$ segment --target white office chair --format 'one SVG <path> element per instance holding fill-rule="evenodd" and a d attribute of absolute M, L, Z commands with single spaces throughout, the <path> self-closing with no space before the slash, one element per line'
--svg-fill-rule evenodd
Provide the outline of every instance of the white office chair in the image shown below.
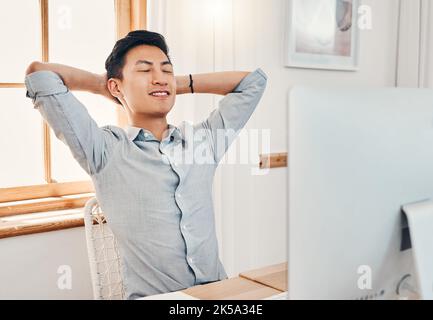
<path fill-rule="evenodd" d="M 97 300 L 117 300 L 126 298 L 121 273 L 121 264 L 117 241 L 108 225 L 95 197 L 87 201 L 84 210 L 84 216 L 86 236 L 92 282 L 94 297 Z"/>

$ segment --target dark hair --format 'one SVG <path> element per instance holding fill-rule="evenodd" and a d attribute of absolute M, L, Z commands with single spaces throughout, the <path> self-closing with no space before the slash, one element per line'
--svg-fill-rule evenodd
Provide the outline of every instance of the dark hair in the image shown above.
<path fill-rule="evenodd" d="M 105 66 L 107 73 L 107 79 L 114 78 L 123 79 L 122 71 L 125 61 L 125 57 L 128 51 L 137 46 L 142 45 L 146 45 L 155 46 L 162 50 L 170 61 L 168 53 L 168 48 L 164 38 L 161 34 L 154 32 L 143 30 L 130 31 L 124 38 L 117 41 L 112 51 L 106 60 Z"/>

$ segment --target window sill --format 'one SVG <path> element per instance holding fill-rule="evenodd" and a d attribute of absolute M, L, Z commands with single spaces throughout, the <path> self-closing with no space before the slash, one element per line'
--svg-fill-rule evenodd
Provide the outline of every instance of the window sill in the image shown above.
<path fill-rule="evenodd" d="M 34 234 L 46 232 L 62 230 L 71 228 L 82 227 L 84 226 L 84 219 L 83 212 L 84 208 L 76 208 L 76 209 L 30 214 L 23 214 L 15 216 L 11 216 L 0 219 L 0 239 L 5 238 Z"/>

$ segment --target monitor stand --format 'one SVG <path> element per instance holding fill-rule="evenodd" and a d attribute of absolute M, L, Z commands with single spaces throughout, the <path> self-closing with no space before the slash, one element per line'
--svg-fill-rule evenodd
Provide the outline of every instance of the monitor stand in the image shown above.
<path fill-rule="evenodd" d="M 410 238 L 410 245 L 412 248 L 412 254 L 414 258 L 414 263 L 418 288 L 418 291 L 420 299 L 433 300 L 433 201 L 431 200 L 423 201 L 402 206 L 402 210 L 407 219 Z"/>

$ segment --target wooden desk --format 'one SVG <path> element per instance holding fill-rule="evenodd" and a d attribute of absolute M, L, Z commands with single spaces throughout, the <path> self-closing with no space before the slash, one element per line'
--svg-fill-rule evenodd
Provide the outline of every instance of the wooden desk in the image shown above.
<path fill-rule="evenodd" d="M 275 289 L 259 283 L 255 281 L 252 281 L 241 277 L 237 277 L 203 285 L 199 285 L 181 291 L 189 295 L 200 299 L 209 300 L 255 300 L 262 299 L 281 293 L 281 291 Z"/>
<path fill-rule="evenodd" d="M 287 263 L 282 263 L 280 264 L 274 265 L 241 273 L 240 272 L 240 277 L 256 282 L 281 291 L 288 291 L 287 271 L 288 267 Z"/>

